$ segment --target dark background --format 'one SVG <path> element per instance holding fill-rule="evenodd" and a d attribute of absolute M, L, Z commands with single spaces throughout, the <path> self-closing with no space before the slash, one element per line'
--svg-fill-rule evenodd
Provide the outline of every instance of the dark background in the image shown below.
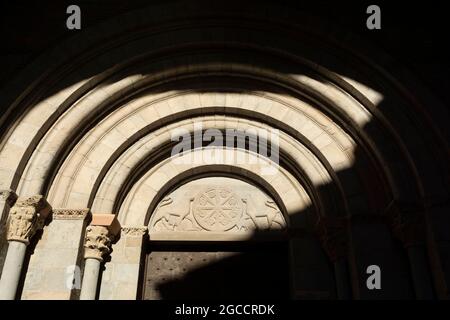
<path fill-rule="evenodd" d="M 445 1 L 325 1 L 321 0 L 273 1 L 264 0 L 257 1 L 241 0 L 239 5 L 252 7 L 264 2 L 275 2 L 280 5 L 295 8 L 329 20 L 343 26 L 380 47 L 408 68 L 449 106 L 450 100 L 447 94 L 450 84 L 448 74 L 450 70 L 448 59 L 450 53 L 447 44 L 450 37 L 448 33 L 448 23 L 450 12 L 446 10 Z M 154 4 L 172 2 L 178 0 L 94 0 L 53 1 L 47 0 L 10 0 L 0 2 L 0 31 L 2 47 L 0 54 L 0 88 L 25 66 L 45 51 L 78 31 L 70 31 L 66 29 L 66 7 L 72 3 L 80 6 L 82 15 L 82 31 L 105 20 L 113 18 L 125 12 Z M 380 5 L 382 14 L 382 30 L 367 30 L 366 25 L 366 8 L 372 4 Z M 215 1 L 210 1 L 212 7 Z"/>

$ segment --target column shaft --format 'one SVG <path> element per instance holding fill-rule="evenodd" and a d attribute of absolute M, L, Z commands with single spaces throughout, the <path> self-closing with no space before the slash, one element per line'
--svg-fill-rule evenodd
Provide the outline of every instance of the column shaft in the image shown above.
<path fill-rule="evenodd" d="M 53 209 L 41 195 L 24 198 L 19 198 L 9 213 L 9 220 L 6 237 L 9 243 L 8 250 L 3 270 L 2 276 L 0 280 L 0 299 L 7 299 L 11 300 L 15 298 L 25 256 L 27 246 L 30 242 L 30 239 L 35 235 L 36 231 L 43 228 L 46 219 Z"/>
<path fill-rule="evenodd" d="M 351 299 L 351 290 L 349 285 L 349 281 L 347 263 L 344 259 L 340 259 L 334 262 L 334 267 L 336 283 L 336 288 L 337 296 L 339 300 L 347 300 Z"/>
<path fill-rule="evenodd" d="M 412 279 L 417 299 L 434 299 L 434 293 L 428 262 L 426 250 L 426 211 L 424 203 L 417 203 L 413 204 L 403 203 L 394 200 L 389 204 L 384 213 L 387 218 L 393 233 L 403 244 L 408 255 Z"/>
<path fill-rule="evenodd" d="M 17 289 L 19 282 L 27 246 L 25 243 L 16 241 L 10 241 L 6 258 L 2 274 L 0 281 L 0 300 L 14 300 L 16 295 Z"/>
<path fill-rule="evenodd" d="M 352 298 L 347 262 L 348 248 L 348 220 L 344 217 L 321 217 L 321 218 L 317 226 L 317 231 L 323 247 L 334 267 L 335 278 L 337 297 L 340 300 L 347 300 Z"/>
<path fill-rule="evenodd" d="M 104 257 L 110 253 L 111 249 L 111 243 L 114 238 L 120 231 L 121 227 L 115 215 L 111 214 L 93 214 L 91 224 L 86 228 L 85 245 L 85 251 L 84 255 L 85 259 L 85 267 L 81 291 L 80 300 L 95 300 L 97 295 L 97 290 L 99 279 L 101 264 L 104 260 Z"/>
<path fill-rule="evenodd" d="M 411 246 L 407 248 L 410 265 L 413 282 L 417 299 L 422 300 L 430 300 L 434 298 L 432 283 L 429 270 L 428 265 L 425 249 L 423 246 Z"/>
<path fill-rule="evenodd" d="M 100 270 L 101 265 L 101 261 L 93 258 L 89 258 L 85 260 L 85 265 L 82 286 L 80 300 L 95 300 L 96 298 L 97 289 Z"/>

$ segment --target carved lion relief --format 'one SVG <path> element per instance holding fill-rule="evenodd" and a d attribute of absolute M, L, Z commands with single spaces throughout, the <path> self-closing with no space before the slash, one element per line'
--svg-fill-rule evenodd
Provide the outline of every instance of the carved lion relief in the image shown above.
<path fill-rule="evenodd" d="M 255 203 L 250 194 L 245 194 L 239 195 L 228 188 L 220 187 L 209 187 L 197 193 L 194 197 L 181 199 L 174 199 L 170 196 L 163 199 L 160 203 L 152 217 L 150 224 L 150 232 L 186 231 L 215 232 L 246 232 L 256 230 L 274 230 L 286 228 L 286 222 L 281 212 L 273 200 L 267 199 L 262 203 Z M 180 205 L 180 201 L 185 203 Z M 174 204 L 178 201 L 177 205 Z"/>

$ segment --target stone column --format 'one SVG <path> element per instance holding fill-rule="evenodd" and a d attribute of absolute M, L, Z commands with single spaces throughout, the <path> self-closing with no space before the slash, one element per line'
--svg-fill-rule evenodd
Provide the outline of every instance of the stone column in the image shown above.
<path fill-rule="evenodd" d="M 13 207 L 17 199 L 17 196 L 14 191 L 10 190 L 0 190 L 0 278 L 2 273 L 4 263 L 7 252 L 8 247 L 8 243 L 6 237 L 6 223 L 7 217 L 9 213 L 10 208 Z"/>
<path fill-rule="evenodd" d="M 85 263 L 83 279 L 81 291 L 80 300 L 95 300 L 97 295 L 97 290 L 101 266 L 104 261 L 104 258 L 111 252 L 111 243 L 119 233 L 121 228 L 114 214 L 94 214 L 91 223 L 86 230 L 85 247 Z"/>
<path fill-rule="evenodd" d="M 426 229 L 424 215 L 424 209 L 419 205 L 403 204 L 393 201 L 388 207 L 384 214 L 388 224 L 394 236 L 401 241 L 408 255 L 413 283 L 417 299 L 424 300 L 429 300 L 434 298 L 434 294 L 432 286 L 432 281 L 429 269 L 425 242 L 425 231 Z"/>
<path fill-rule="evenodd" d="M 339 300 L 347 300 L 352 298 L 351 289 L 347 263 L 348 249 L 348 230 L 347 226 L 348 222 L 346 218 L 325 217 L 321 217 L 317 227 L 317 230 L 323 247 L 327 255 L 334 265 L 334 270 L 335 274 L 337 295 Z"/>
<path fill-rule="evenodd" d="M 7 239 L 9 243 L 8 251 L 3 269 L 2 276 L 0 280 L 0 300 L 13 300 L 16 294 L 27 246 L 37 230 L 42 229 L 46 220 L 52 209 L 45 199 L 41 196 L 34 196 L 29 198 L 19 198 L 14 206 L 11 208 L 7 225 Z"/>

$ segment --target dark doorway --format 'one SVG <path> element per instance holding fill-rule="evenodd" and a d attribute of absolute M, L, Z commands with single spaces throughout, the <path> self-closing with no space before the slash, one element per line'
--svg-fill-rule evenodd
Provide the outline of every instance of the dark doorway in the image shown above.
<path fill-rule="evenodd" d="M 286 242 L 252 243 L 206 243 L 183 245 L 165 244 L 151 244 L 147 254 L 143 296 L 145 300 L 158 300 L 162 299 L 173 300 L 180 299 L 184 300 L 249 299 L 289 299 L 289 263 L 288 246 Z"/>

